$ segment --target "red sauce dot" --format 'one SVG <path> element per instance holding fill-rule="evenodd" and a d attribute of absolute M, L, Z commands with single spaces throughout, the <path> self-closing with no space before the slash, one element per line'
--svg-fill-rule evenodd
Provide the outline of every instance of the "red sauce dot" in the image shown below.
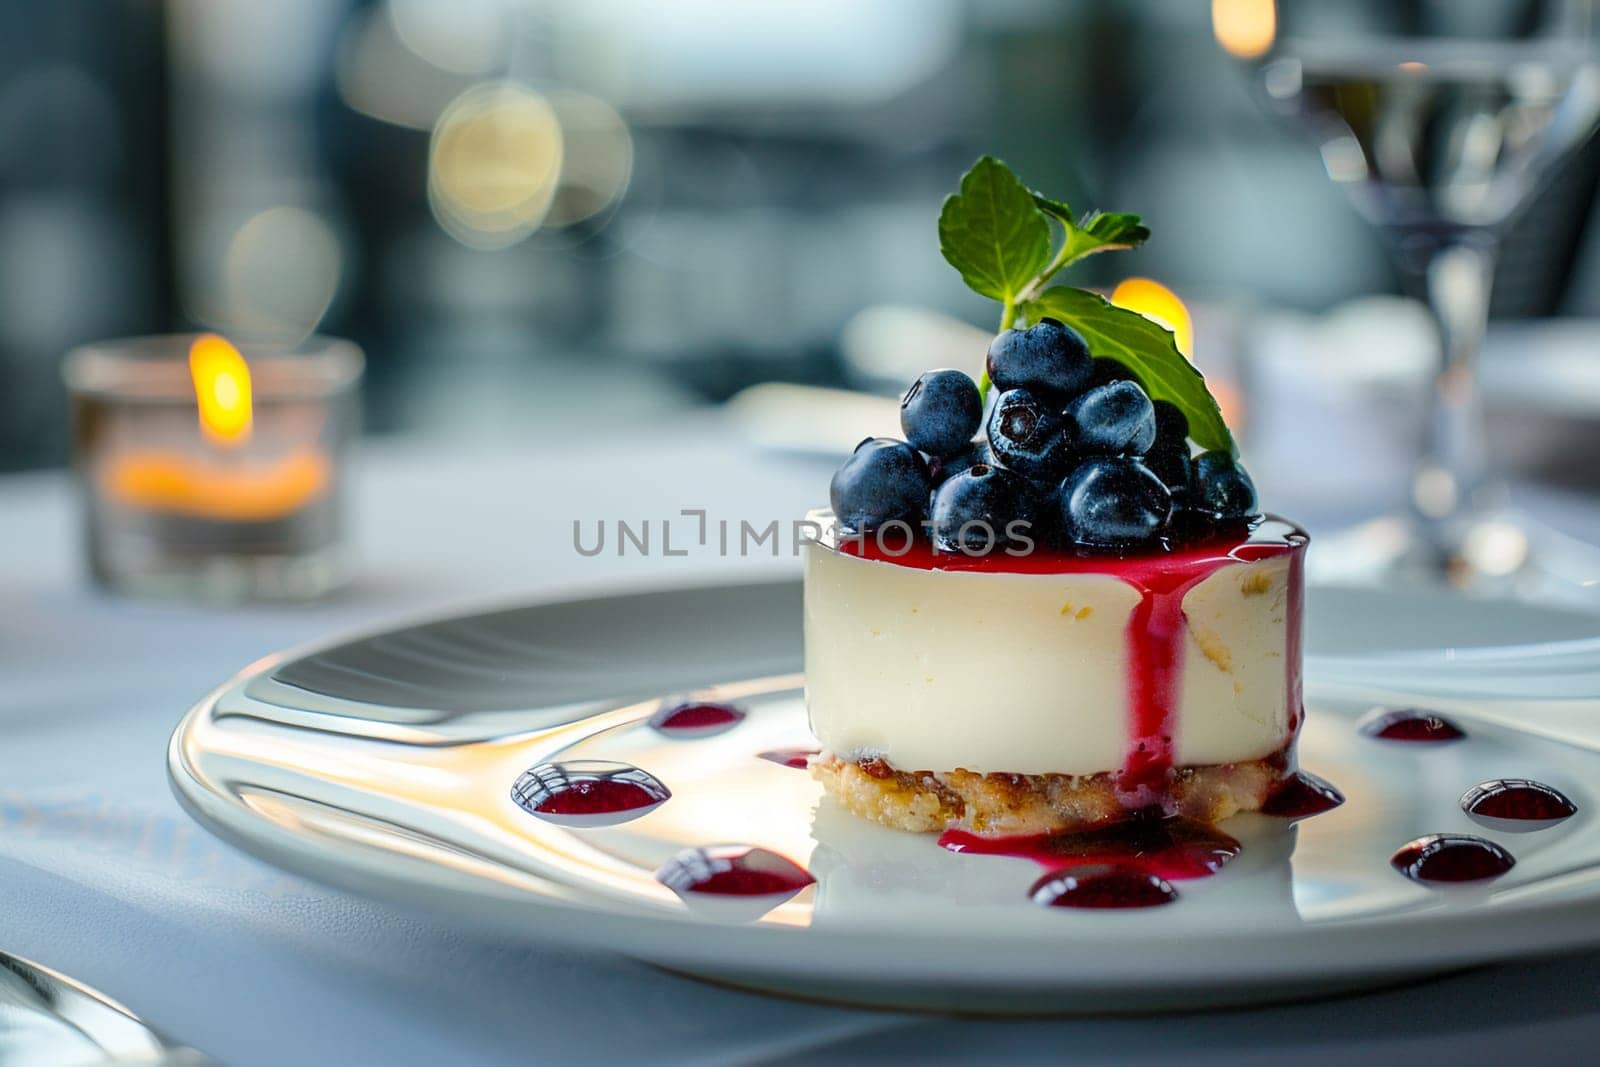
<path fill-rule="evenodd" d="M 686 849 L 669 860 L 656 873 L 657 880 L 675 892 L 727 896 L 764 896 L 795 893 L 814 883 L 814 878 L 805 870 L 786 858 L 768 850 L 756 847 L 726 845 Z"/>
<path fill-rule="evenodd" d="M 1043 906 L 1099 909 L 1152 907 L 1172 903 L 1179 894 L 1165 879 L 1137 865 L 1108 863 L 1080 865 L 1045 875 L 1035 883 L 1030 892 L 1031 899 Z"/>
<path fill-rule="evenodd" d="M 758 754 L 759 758 L 793 769 L 806 769 L 809 765 L 810 757 L 819 753 L 816 749 L 791 748 L 765 751 Z"/>
<path fill-rule="evenodd" d="M 1360 723 L 1360 730 L 1368 736 L 1393 741 L 1431 743 L 1452 741 L 1466 737 L 1465 732 L 1450 720 L 1435 712 L 1419 708 L 1378 709 Z"/>
<path fill-rule="evenodd" d="M 1461 806 L 1469 814 L 1480 817 L 1522 821 L 1558 821 L 1576 814 L 1577 807 L 1567 796 L 1552 787 L 1530 779 L 1500 779 L 1482 783 L 1470 790 L 1462 797 Z"/>
<path fill-rule="evenodd" d="M 1324 780 L 1304 772 L 1298 772 L 1293 776 L 1279 784 L 1267 798 L 1260 809 L 1263 814 L 1279 817 L 1298 819 L 1317 815 L 1342 805 L 1345 799 L 1338 789 Z"/>
<path fill-rule="evenodd" d="M 685 702 L 662 707 L 652 715 L 648 722 L 651 727 L 664 734 L 703 735 L 721 732 L 732 727 L 744 719 L 745 712 L 730 704 L 711 702 Z"/>
<path fill-rule="evenodd" d="M 599 816 L 614 815 L 632 818 L 667 800 L 671 795 L 666 786 L 648 772 L 629 764 L 598 760 L 576 760 L 535 765 L 518 777 L 511 789 L 511 798 L 521 809 L 538 816 Z M 620 817 L 609 822 L 625 821 Z"/>
<path fill-rule="evenodd" d="M 1485 880 L 1500 876 L 1515 866 L 1515 859 L 1508 851 L 1493 842 L 1475 836 L 1456 834 L 1436 834 L 1418 838 L 1401 847 L 1390 860 L 1393 867 L 1415 881 L 1450 883 Z"/>
<path fill-rule="evenodd" d="M 594 779 L 574 781 L 565 791 L 552 794 L 536 806 L 535 810 L 542 813 L 572 815 L 603 814 L 630 810 L 659 803 L 664 798 L 631 781 Z"/>
<path fill-rule="evenodd" d="M 813 880 L 775 871 L 733 868 L 714 873 L 688 886 L 687 891 L 710 894 L 743 896 L 750 895 L 766 895 L 796 891 L 810 884 Z"/>

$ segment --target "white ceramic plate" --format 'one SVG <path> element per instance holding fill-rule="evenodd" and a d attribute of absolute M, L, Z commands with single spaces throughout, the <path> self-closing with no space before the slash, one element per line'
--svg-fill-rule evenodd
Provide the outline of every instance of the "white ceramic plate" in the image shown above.
<path fill-rule="evenodd" d="M 1039 907 L 1027 895 L 1042 870 L 1024 859 L 952 855 L 928 837 L 893 832 L 842 814 L 804 773 L 758 757 L 765 750 L 811 746 L 795 676 L 800 650 L 797 584 L 685 590 L 518 608 L 423 624 L 258 663 L 191 711 L 173 737 L 168 764 L 180 800 L 210 829 L 270 862 L 311 877 L 512 937 L 556 939 L 752 987 L 872 1004 L 1000 1012 L 1135 1010 L 1268 1000 L 1356 988 L 1600 941 L 1600 701 L 1525 699 L 1503 684 L 1490 701 L 1451 691 L 1516 674 L 1528 657 L 1550 656 L 1559 666 L 1527 673 L 1545 684 L 1570 669 L 1569 699 L 1584 695 L 1596 620 L 1584 615 L 1431 596 L 1319 589 L 1309 595 L 1308 721 L 1300 763 L 1340 787 L 1343 807 L 1297 824 L 1251 815 L 1225 823 L 1244 851 L 1215 877 L 1178 883 L 1180 899 L 1167 907 L 1120 912 Z M 654 775 L 672 796 L 635 819 L 602 827 L 536 819 L 511 799 L 513 782 L 535 764 L 594 759 L 622 762 Z M 655 869 L 684 848 L 729 843 L 762 847 L 794 860 L 817 879 L 797 895 L 713 906 L 658 883 Z M 1413 883 L 1390 868 L 1390 854 L 1408 839 L 1431 832 L 1472 832 L 1509 848 L 1517 866 L 1495 881 L 1440 889 Z M 1496 777 L 1538 778 L 1571 796 L 1580 811 L 1555 827 L 1517 834 L 1478 826 L 1457 805 L 1468 787 Z M 1374 702 L 1408 703 L 1417 691 L 1462 724 L 1469 738 L 1447 745 L 1406 745 L 1364 737 L 1353 724 Z M 689 740 L 665 736 L 646 722 L 661 695 L 693 690 L 748 712 L 733 728 Z"/>

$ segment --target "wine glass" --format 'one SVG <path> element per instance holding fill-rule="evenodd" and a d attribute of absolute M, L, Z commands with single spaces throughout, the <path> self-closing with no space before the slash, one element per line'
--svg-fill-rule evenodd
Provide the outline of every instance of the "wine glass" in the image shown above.
<path fill-rule="evenodd" d="M 1477 367 L 1499 246 L 1510 225 L 1600 122 L 1600 66 L 1593 0 L 1395 0 L 1381 4 L 1300 0 L 1214 0 L 1213 17 L 1221 44 L 1230 47 L 1219 17 L 1255 17 L 1254 78 L 1266 104 L 1310 131 L 1329 174 L 1385 239 L 1411 290 L 1427 304 L 1439 331 L 1441 354 L 1412 484 L 1412 512 L 1402 537 L 1387 539 L 1386 568 L 1478 587 L 1541 567 L 1548 575 L 1574 569 L 1544 545 L 1530 552 L 1531 522 L 1505 510 L 1497 483 L 1488 475 Z M 1600 574 L 1600 552 L 1575 569 L 1582 578 Z M 1395 531 L 1392 521 L 1368 529 Z M 1359 551 L 1374 552 L 1371 537 Z"/>

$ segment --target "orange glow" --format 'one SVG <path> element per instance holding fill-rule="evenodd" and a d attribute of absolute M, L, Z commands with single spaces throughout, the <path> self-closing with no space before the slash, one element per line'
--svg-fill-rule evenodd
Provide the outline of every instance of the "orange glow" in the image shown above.
<path fill-rule="evenodd" d="M 1211 15 L 1214 36 L 1221 47 L 1230 54 L 1240 59 L 1253 59 L 1264 55 L 1273 45 L 1276 34 L 1276 19 L 1275 0 L 1212 0 Z"/>
<path fill-rule="evenodd" d="M 236 348 L 220 336 L 206 333 L 195 340 L 190 348 L 189 359 L 202 432 L 214 443 L 230 447 L 244 443 L 250 436 L 253 409 L 250 372 L 245 361 Z"/>
<path fill-rule="evenodd" d="M 1427 65 L 1420 61 L 1406 61 L 1398 64 L 1398 69 L 1410 73 L 1418 73 L 1427 71 Z"/>
<path fill-rule="evenodd" d="M 1156 281 L 1147 278 L 1134 277 L 1125 280 L 1117 285 L 1111 296 L 1111 303 L 1136 312 L 1172 331 L 1177 348 L 1185 357 L 1193 358 L 1193 329 L 1189 311 L 1177 295 Z"/>
<path fill-rule="evenodd" d="M 306 448 L 270 463 L 243 466 L 225 457 L 197 459 L 176 453 L 151 451 L 126 453 L 113 459 L 102 473 L 101 482 L 108 497 L 122 504 L 162 513 L 215 520 L 259 521 L 277 519 L 299 510 L 326 491 L 332 470 L 328 456 Z"/>
<path fill-rule="evenodd" d="M 1231 382 L 1215 376 L 1207 376 L 1206 385 L 1216 401 L 1227 425 L 1236 431 L 1241 430 L 1246 424 L 1248 414 L 1241 391 Z"/>

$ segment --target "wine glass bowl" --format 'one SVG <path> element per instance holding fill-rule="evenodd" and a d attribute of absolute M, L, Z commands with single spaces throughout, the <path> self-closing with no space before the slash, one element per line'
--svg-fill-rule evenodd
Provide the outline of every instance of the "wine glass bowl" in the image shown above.
<path fill-rule="evenodd" d="M 1497 484 L 1489 477 L 1477 369 L 1499 246 L 1509 226 L 1600 123 L 1600 61 L 1592 0 L 1488 0 L 1467 5 L 1414 0 L 1364 5 L 1297 0 L 1252 0 L 1251 6 L 1269 12 L 1272 37 L 1251 55 L 1255 85 L 1266 107 L 1309 132 L 1328 173 L 1385 240 L 1410 291 L 1428 306 L 1438 330 L 1440 355 L 1427 422 L 1421 429 L 1405 536 L 1397 540 L 1387 522 L 1388 547 L 1372 569 L 1483 586 L 1536 562 L 1525 520 L 1505 513 Z"/>
<path fill-rule="evenodd" d="M 1261 68 L 1260 87 L 1273 108 L 1307 125 L 1317 141 L 1329 176 L 1345 188 L 1357 210 L 1371 223 L 1390 230 L 1436 234 L 1507 227 L 1555 165 L 1580 144 L 1592 128 L 1600 102 L 1599 79 L 1591 50 L 1568 37 L 1544 40 L 1495 42 L 1395 39 L 1360 44 L 1289 39 L 1280 43 Z"/>

